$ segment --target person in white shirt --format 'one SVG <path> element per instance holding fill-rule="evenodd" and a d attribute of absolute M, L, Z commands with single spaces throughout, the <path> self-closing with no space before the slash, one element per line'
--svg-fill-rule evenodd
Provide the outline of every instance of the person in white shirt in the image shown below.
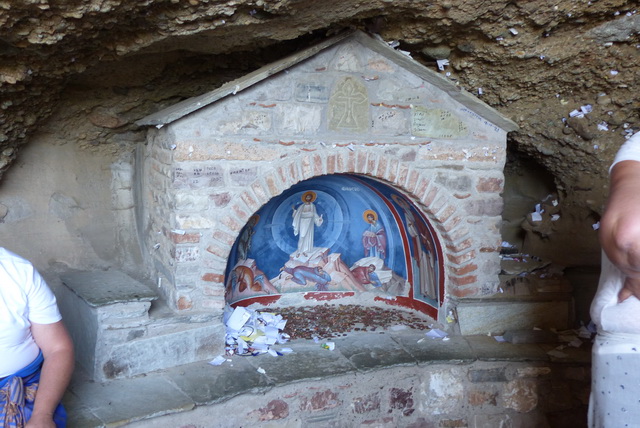
<path fill-rule="evenodd" d="M 610 171 L 610 192 L 605 211 L 600 223 L 599 235 L 602 248 L 602 267 L 598 289 L 591 306 L 591 316 L 598 329 L 592 352 L 592 384 L 589 411 L 589 428 L 622 427 L 640 427 L 640 228 L 640 133 L 636 133 L 624 143 L 618 152 Z"/>
<path fill-rule="evenodd" d="M 43 279 L 31 263 L 7 250 L 0 247 L 0 357 L 0 423 L 4 427 L 64 427 L 66 423 L 66 414 L 60 402 L 70 380 L 74 365 L 73 344 L 63 323 L 53 294 Z"/>

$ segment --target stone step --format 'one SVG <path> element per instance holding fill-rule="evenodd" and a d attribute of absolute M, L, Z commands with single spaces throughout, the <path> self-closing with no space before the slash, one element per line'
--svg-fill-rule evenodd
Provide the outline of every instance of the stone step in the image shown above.
<path fill-rule="evenodd" d="M 148 286 L 119 271 L 98 271 L 84 272 L 74 271 L 59 275 L 64 287 L 60 287 L 58 299 L 60 308 L 75 345 L 77 362 L 95 381 L 130 377 L 211 358 L 221 353 L 224 348 L 224 327 L 220 318 L 207 313 L 183 315 L 174 312 L 163 303 L 156 292 Z"/>
<path fill-rule="evenodd" d="M 538 328 L 545 329 L 566 330 L 571 328 L 573 317 L 573 301 L 570 293 L 545 293 L 541 295 L 527 296 L 509 295 L 491 296 L 484 298 L 467 298 L 452 302 L 456 309 L 456 313 L 461 335 L 472 335 L 501 334 L 509 330 L 524 330 Z"/>

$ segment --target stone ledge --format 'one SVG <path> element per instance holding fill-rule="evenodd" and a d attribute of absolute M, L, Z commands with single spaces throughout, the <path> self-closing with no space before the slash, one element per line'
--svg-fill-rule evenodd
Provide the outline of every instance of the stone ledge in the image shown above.
<path fill-rule="evenodd" d="M 155 300 L 159 297 L 157 293 L 146 286 L 130 277 L 124 273 L 119 271 L 78 271 L 62 274 L 60 277 L 63 283 L 89 305 L 94 308 L 118 303 L 143 302 L 149 302 Z"/>
<path fill-rule="evenodd" d="M 294 427 L 308 426 L 315 417 L 338 415 L 363 421 L 376 417 L 392 417 L 393 422 L 381 426 L 408 426 L 409 422 L 423 418 L 434 419 L 434 426 L 464 426 L 483 427 L 487 425 L 437 425 L 442 420 L 472 421 L 476 414 L 489 419 L 506 415 L 515 418 L 524 411 L 527 417 L 538 411 L 543 416 L 549 410 L 546 396 L 556 383 L 562 392 L 571 381 L 577 389 L 588 388 L 588 379 L 590 350 L 587 344 L 559 360 L 552 358 L 544 345 L 500 343 L 488 336 L 452 336 L 447 341 L 425 338 L 424 331 L 409 330 L 381 333 L 356 333 L 334 340 L 336 347 L 332 352 L 309 340 L 297 340 L 290 343 L 294 353 L 275 358 L 268 355 L 253 357 L 234 356 L 220 366 L 210 366 L 206 360 L 158 371 L 130 379 L 119 379 L 104 383 L 88 382 L 77 372 L 65 398 L 71 427 L 129 426 L 141 427 L 198 425 L 226 427 L 245 426 L 268 426 L 269 422 Z M 531 393 L 541 398 L 536 409 L 524 408 L 518 397 L 528 398 Z M 428 400 L 431 406 L 442 407 L 442 414 L 423 408 L 420 400 Z M 286 405 L 288 412 L 267 412 L 272 404 Z M 489 405 L 493 399 L 499 403 L 511 397 L 511 406 Z M 407 397 L 402 408 L 396 400 L 390 405 L 386 395 L 391 399 Z M 154 391 L 152 400 L 142 391 Z M 582 373 L 577 380 L 575 373 Z"/>

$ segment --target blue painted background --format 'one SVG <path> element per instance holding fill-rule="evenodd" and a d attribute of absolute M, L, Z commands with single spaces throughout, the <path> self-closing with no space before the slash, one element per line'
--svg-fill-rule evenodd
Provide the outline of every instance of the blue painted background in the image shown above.
<path fill-rule="evenodd" d="M 292 206 L 297 206 L 302 203 L 301 195 L 311 189 L 317 196 L 315 203 L 317 214 L 324 217 L 323 225 L 315 228 L 314 246 L 330 248 L 330 253 L 339 253 L 347 266 L 351 266 L 366 255 L 362 242 L 362 233 L 370 227 L 363 217 L 365 210 L 374 210 L 378 215 L 378 221 L 386 229 L 387 245 L 384 264 L 398 276 L 408 280 L 408 264 L 412 263 L 412 246 L 408 244 L 409 254 L 405 254 L 405 242 L 409 241 L 404 211 L 393 199 L 392 195 L 405 201 L 409 205 L 416 220 L 423 222 L 425 229 L 432 230 L 422 216 L 406 198 L 392 188 L 376 180 L 361 176 L 335 174 L 335 175 L 316 177 L 297 184 L 273 199 L 258 211 L 259 220 L 255 226 L 247 258 L 255 260 L 258 268 L 270 279 L 276 277 L 292 253 L 296 253 L 298 238 L 293 234 L 292 217 Z M 231 270 L 238 261 L 238 240 L 231 251 L 226 272 L 227 280 Z M 417 286 L 413 296 L 433 306 L 437 306 L 437 301 L 421 295 Z M 431 232 L 430 237 L 432 250 L 437 248 L 435 238 Z M 440 278 L 437 267 L 433 273 L 439 287 Z M 435 250 L 436 266 L 440 263 Z M 414 277 L 420 276 L 414 271 Z"/>

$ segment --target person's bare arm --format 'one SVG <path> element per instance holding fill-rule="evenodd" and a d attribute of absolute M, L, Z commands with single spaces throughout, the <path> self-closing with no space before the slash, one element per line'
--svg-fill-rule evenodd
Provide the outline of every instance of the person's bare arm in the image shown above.
<path fill-rule="evenodd" d="M 55 427 L 53 420 L 53 414 L 63 395 L 69 383 L 74 368 L 74 354 L 72 341 L 63 323 L 60 321 L 52 324 L 31 324 L 31 331 L 33 338 L 42 351 L 44 359 L 39 385 L 36 393 L 33 414 L 25 426 L 29 428 L 44 427 Z"/>
<path fill-rule="evenodd" d="M 640 299 L 640 162 L 634 161 L 623 161 L 616 164 L 611 171 L 611 182 L 609 198 L 605 212 L 600 225 L 600 241 L 603 249 L 612 263 L 616 265 L 627 277 L 623 287 L 619 294 L 619 301 L 623 301 L 632 296 Z"/>

